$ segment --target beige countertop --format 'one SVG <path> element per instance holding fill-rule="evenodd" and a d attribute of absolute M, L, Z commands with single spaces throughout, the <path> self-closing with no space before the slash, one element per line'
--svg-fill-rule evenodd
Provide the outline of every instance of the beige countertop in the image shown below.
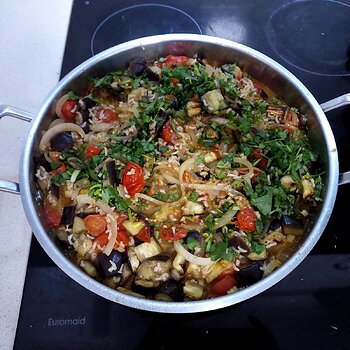
<path fill-rule="evenodd" d="M 46 95 L 55 85 L 59 79 L 60 72 L 71 8 L 73 0 L 58 0 L 54 1 L 40 0 L 1 0 L 0 5 L 0 10 L 2 14 L 0 22 L 0 74 L 1 78 L 0 91 L 0 103 L 15 106 L 33 113 L 39 108 Z M 0 192 L 0 228 L 2 240 L 0 247 L 0 304 L 1 308 L 0 319 L 0 349 L 12 349 L 15 335 L 21 300 L 25 276 L 31 236 L 31 232 L 22 208 L 20 196 Z M 1 133 L 0 144 L 1 149 L 0 166 L 0 179 L 18 181 L 19 158 L 28 125 L 27 123 L 9 118 L 3 118 L 0 122 Z"/>

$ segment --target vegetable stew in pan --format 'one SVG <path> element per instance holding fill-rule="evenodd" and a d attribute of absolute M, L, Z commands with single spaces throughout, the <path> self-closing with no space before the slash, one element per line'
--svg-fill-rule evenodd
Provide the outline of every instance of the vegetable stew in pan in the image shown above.
<path fill-rule="evenodd" d="M 232 62 L 222 65 L 203 59 L 180 56 L 169 56 L 148 62 L 144 57 L 132 61 L 126 71 L 114 71 L 102 77 L 92 79 L 83 93 L 72 91 L 61 97 L 56 105 L 56 117 L 42 136 L 39 147 L 41 156 L 36 158 L 36 182 L 43 196 L 45 221 L 66 247 L 73 261 L 90 276 L 114 289 L 140 297 L 164 301 L 201 300 L 233 293 L 262 279 L 283 264 L 296 249 L 321 200 L 322 179 L 317 154 L 310 149 L 307 134 L 307 120 L 296 108 L 286 105 L 274 92 L 248 76 L 238 65 Z"/>

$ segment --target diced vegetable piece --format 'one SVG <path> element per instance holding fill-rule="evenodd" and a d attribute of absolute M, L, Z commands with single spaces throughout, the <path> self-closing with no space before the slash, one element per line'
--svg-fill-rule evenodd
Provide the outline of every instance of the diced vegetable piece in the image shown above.
<path fill-rule="evenodd" d="M 135 251 L 135 247 L 129 247 L 127 251 L 127 253 L 129 264 L 132 270 L 132 272 L 136 272 L 140 264 L 140 262 L 137 256 Z"/>
<path fill-rule="evenodd" d="M 158 242 L 153 238 L 152 237 L 150 243 L 145 242 L 135 247 L 135 252 L 139 261 L 143 261 L 146 259 L 159 254 L 161 253 L 161 248 Z"/>
<path fill-rule="evenodd" d="M 202 286 L 192 280 L 187 280 L 189 281 L 186 281 L 184 286 L 183 289 L 184 294 L 188 297 L 192 299 L 197 300 L 201 299 L 202 296 L 204 291 Z"/>
<path fill-rule="evenodd" d="M 249 266 L 240 269 L 240 270 L 236 272 L 237 286 L 240 287 L 244 287 L 249 286 L 255 283 L 261 279 L 263 275 L 262 264 L 260 261 L 256 261 Z"/>
<path fill-rule="evenodd" d="M 282 215 L 282 225 L 283 233 L 286 235 L 290 234 L 299 236 L 303 234 L 304 232 L 304 225 L 299 221 L 291 217 L 286 215 Z"/>
<path fill-rule="evenodd" d="M 224 98 L 220 91 L 221 90 L 211 90 L 213 91 L 209 91 L 202 96 L 202 101 L 207 110 L 212 113 L 220 110 L 225 108 L 226 106 Z"/>
<path fill-rule="evenodd" d="M 253 209 L 249 207 L 247 207 L 240 210 L 237 215 L 237 223 L 240 230 L 247 232 L 254 232 L 256 228 L 256 220 L 257 218 L 255 213 Z"/>
<path fill-rule="evenodd" d="M 68 206 L 64 207 L 63 213 L 61 219 L 61 225 L 71 225 L 73 224 L 76 210 L 76 205 L 72 205 L 74 206 Z"/>
<path fill-rule="evenodd" d="M 243 238 L 235 234 L 234 236 L 229 239 L 229 245 L 235 248 L 235 249 L 239 249 L 240 248 L 246 251 L 246 253 L 251 253 L 252 251 L 249 245 L 245 242 Z"/>
<path fill-rule="evenodd" d="M 88 232 L 95 236 L 97 236 L 103 232 L 107 230 L 107 224 L 105 216 L 103 216 L 99 214 L 92 214 L 88 216 L 84 219 L 84 223 L 86 228 Z"/>
<path fill-rule="evenodd" d="M 106 168 L 108 175 L 110 185 L 113 186 L 117 185 L 118 183 L 117 179 L 116 164 L 115 160 L 111 160 L 106 163 Z"/>
<path fill-rule="evenodd" d="M 189 101 L 186 105 L 186 110 L 189 117 L 193 117 L 198 116 L 201 114 L 202 110 L 202 106 L 200 102 L 198 101 Z"/>
<path fill-rule="evenodd" d="M 182 208 L 184 216 L 185 215 L 190 215 L 203 214 L 204 212 L 204 208 L 202 204 L 200 203 L 189 201 L 188 200 Z"/>
<path fill-rule="evenodd" d="M 123 265 L 126 259 L 126 254 L 113 250 L 110 255 L 107 256 L 106 254 L 102 253 L 98 255 L 98 262 L 102 272 L 105 277 L 115 276 L 117 275 L 121 275 L 123 270 Z"/>
<path fill-rule="evenodd" d="M 268 255 L 266 250 L 265 249 L 259 254 L 258 254 L 254 252 L 250 253 L 248 256 L 249 259 L 254 261 L 259 260 L 265 260 L 267 258 L 267 254 Z"/>
<path fill-rule="evenodd" d="M 127 220 L 122 224 L 125 229 L 131 234 L 134 236 L 138 234 L 145 226 L 145 223 L 142 221 L 133 221 Z"/>
<path fill-rule="evenodd" d="M 45 203 L 44 206 L 44 211 L 46 222 L 49 227 L 55 227 L 59 226 L 61 220 L 61 216 L 57 208 L 52 206 L 48 203 Z"/>
<path fill-rule="evenodd" d="M 287 175 L 286 175 L 282 177 L 280 181 L 283 188 L 286 188 L 284 189 L 289 190 L 293 188 L 295 184 L 295 182 L 292 177 L 293 176 Z"/>
<path fill-rule="evenodd" d="M 136 273 L 135 282 L 138 285 L 148 288 L 157 287 L 163 282 L 170 278 L 169 270 L 171 266 L 171 260 L 169 256 L 163 255 L 157 255 L 159 256 L 154 256 L 143 261 L 139 267 Z"/>
<path fill-rule="evenodd" d="M 73 145 L 73 140 L 71 132 L 62 132 L 58 134 L 51 138 L 50 142 L 51 146 L 51 148 L 59 151 L 68 150 L 72 149 Z"/>
<path fill-rule="evenodd" d="M 97 275 L 97 271 L 94 265 L 90 262 L 86 260 L 81 260 L 79 265 L 88 275 L 94 278 L 96 278 L 98 274 Z"/>
<path fill-rule="evenodd" d="M 74 217 L 72 232 L 74 234 L 79 234 L 86 230 L 85 224 L 83 219 L 77 216 Z"/>
<path fill-rule="evenodd" d="M 79 255 L 83 256 L 91 249 L 93 244 L 92 240 L 88 238 L 85 234 L 81 234 L 77 240 L 75 241 L 73 245 L 75 250 L 76 250 Z"/>
<path fill-rule="evenodd" d="M 310 197 L 314 194 L 315 190 L 315 187 L 312 181 L 306 178 L 302 178 L 301 180 L 301 184 L 303 188 L 303 199 L 306 199 Z"/>
<path fill-rule="evenodd" d="M 134 162 L 130 161 L 126 165 L 123 171 L 121 180 L 121 184 L 125 187 L 128 192 L 128 194 L 132 196 L 142 191 L 145 186 L 144 172 L 142 167 L 138 164 Z"/>
<path fill-rule="evenodd" d="M 236 284 L 236 281 L 232 271 L 229 273 L 224 273 L 216 279 L 213 282 L 210 287 L 210 293 L 216 296 L 223 296 L 227 294 L 229 290 L 233 288 Z"/>
<path fill-rule="evenodd" d="M 205 163 L 209 163 L 208 164 L 218 159 L 217 155 L 216 154 L 216 153 L 211 151 L 211 152 L 205 154 L 204 159 Z"/>
<path fill-rule="evenodd" d="M 169 280 L 165 282 L 159 287 L 158 292 L 155 296 L 156 301 L 157 300 L 168 301 L 182 301 L 183 299 L 183 286 L 181 282 L 180 281 L 176 281 L 172 279 L 169 279 Z"/>
<path fill-rule="evenodd" d="M 217 278 L 226 270 L 231 270 L 232 272 L 232 263 L 226 260 L 220 260 L 222 259 L 218 260 L 214 263 L 210 265 L 203 266 L 202 269 L 202 274 L 205 279 L 207 283 L 210 283 Z"/>
<path fill-rule="evenodd" d="M 102 152 L 102 148 L 99 147 L 92 143 L 88 145 L 85 151 L 85 154 L 86 158 L 91 158 L 96 155 L 98 155 Z"/>

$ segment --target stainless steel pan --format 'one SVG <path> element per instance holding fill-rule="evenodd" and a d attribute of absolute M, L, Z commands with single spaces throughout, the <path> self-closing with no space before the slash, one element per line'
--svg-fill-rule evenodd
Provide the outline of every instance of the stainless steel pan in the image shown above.
<path fill-rule="evenodd" d="M 350 171 L 339 176 L 338 155 L 334 137 L 324 112 L 350 103 L 350 93 L 320 105 L 308 90 L 297 78 L 275 61 L 260 52 L 235 42 L 208 36 L 188 34 L 170 34 L 137 39 L 111 48 L 89 59 L 76 68 L 58 83 L 44 101 L 39 111 L 35 116 L 12 107 L 0 105 L 0 117 L 9 116 L 31 122 L 22 153 L 19 172 L 20 184 L 0 180 L 0 190 L 15 193 L 20 193 L 27 218 L 36 237 L 48 255 L 63 271 L 76 281 L 93 292 L 109 300 L 138 309 L 168 313 L 186 313 L 206 311 L 221 308 L 241 302 L 262 292 L 277 283 L 298 266 L 315 245 L 325 228 L 334 207 L 338 185 L 350 182 Z M 33 157 L 36 153 L 42 130 L 46 129 L 54 117 L 55 103 L 60 96 L 70 90 L 79 91 L 84 89 L 90 77 L 100 75 L 127 66 L 130 61 L 142 55 L 150 59 L 168 55 L 167 54 L 192 56 L 196 54 L 223 63 L 237 61 L 254 78 L 271 88 L 291 106 L 297 106 L 308 118 L 308 129 L 312 147 L 320 152 L 325 173 L 322 207 L 316 217 L 313 227 L 307 232 L 301 245 L 285 264 L 270 275 L 252 286 L 229 295 L 208 300 L 198 301 L 169 303 L 138 298 L 118 292 L 94 280 L 73 264 L 66 256 L 55 240 L 54 234 L 45 229 L 41 216 L 41 203 L 34 180 Z"/>

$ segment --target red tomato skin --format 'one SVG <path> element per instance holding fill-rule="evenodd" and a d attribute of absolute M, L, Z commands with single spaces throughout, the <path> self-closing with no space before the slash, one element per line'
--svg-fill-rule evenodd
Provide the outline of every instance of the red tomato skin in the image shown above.
<path fill-rule="evenodd" d="M 54 176 L 58 174 L 58 173 L 65 172 L 67 169 L 67 165 L 63 163 L 60 166 L 50 172 L 50 175 Z"/>
<path fill-rule="evenodd" d="M 61 108 L 61 112 L 64 118 L 67 122 L 72 122 L 74 119 L 76 112 L 75 112 L 77 104 L 74 100 L 70 99 L 68 99 L 68 100 L 64 102 Z"/>
<path fill-rule="evenodd" d="M 107 231 L 106 231 L 102 233 L 97 236 L 94 241 L 95 242 L 102 248 L 106 245 L 108 244 L 108 235 L 109 235 Z"/>
<path fill-rule="evenodd" d="M 87 158 L 91 158 L 96 155 L 99 155 L 102 151 L 103 150 L 94 144 L 89 144 L 86 149 L 85 152 L 86 159 Z"/>
<path fill-rule="evenodd" d="M 107 227 L 107 223 L 105 217 L 99 214 L 92 214 L 87 216 L 84 220 L 84 225 L 85 223 L 86 228 L 92 235 L 97 236 L 106 231 Z"/>
<path fill-rule="evenodd" d="M 170 120 L 168 120 L 164 125 L 162 128 L 162 137 L 164 141 L 168 143 L 172 143 L 175 132 L 171 124 Z"/>
<path fill-rule="evenodd" d="M 151 234 L 150 226 L 145 226 L 135 237 L 145 242 L 150 243 L 150 232 Z"/>
<path fill-rule="evenodd" d="M 240 230 L 247 232 L 254 232 L 256 229 L 256 220 L 257 218 L 255 213 L 253 209 L 249 207 L 240 210 L 237 215 L 237 223 Z"/>
<path fill-rule="evenodd" d="M 144 172 L 142 167 L 138 164 L 134 162 L 130 161 L 126 165 L 122 174 L 121 183 L 125 187 L 128 192 L 128 194 L 132 196 L 136 194 L 141 192 L 145 186 Z"/>
<path fill-rule="evenodd" d="M 175 229 L 172 227 L 167 227 L 162 226 L 160 229 L 159 234 L 160 232 L 160 238 L 163 240 L 177 241 L 187 236 L 187 231 L 185 228 L 179 227 L 175 227 Z"/>
<path fill-rule="evenodd" d="M 97 110 L 96 114 L 96 118 L 100 120 L 101 122 L 106 123 L 111 123 L 117 121 L 117 114 L 113 110 L 106 108 L 101 108 Z"/>
<path fill-rule="evenodd" d="M 44 212 L 47 224 L 50 227 L 56 227 L 60 225 L 61 217 L 59 211 L 48 203 L 45 203 L 44 206 Z"/>
<path fill-rule="evenodd" d="M 224 271 L 223 275 L 221 275 L 213 281 L 211 286 L 210 287 L 210 293 L 213 295 L 218 296 L 222 296 L 226 295 L 228 291 L 236 285 L 236 281 L 234 276 L 233 273 L 225 273 Z"/>
<path fill-rule="evenodd" d="M 174 68 L 179 66 L 181 65 L 188 66 L 189 62 L 189 57 L 185 56 L 178 56 L 170 55 L 166 57 L 164 61 L 160 63 L 160 65 L 161 67 L 166 66 L 170 68 Z"/>

